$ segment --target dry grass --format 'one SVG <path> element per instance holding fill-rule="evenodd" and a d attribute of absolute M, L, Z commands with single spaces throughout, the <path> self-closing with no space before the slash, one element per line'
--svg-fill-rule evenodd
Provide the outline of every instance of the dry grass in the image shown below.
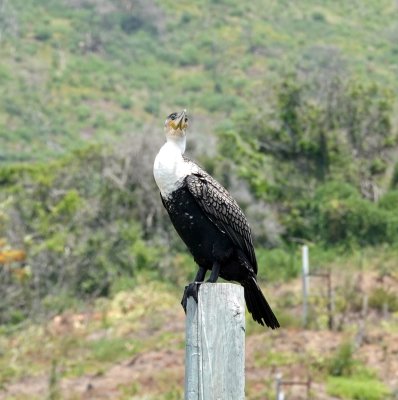
<path fill-rule="evenodd" d="M 111 300 L 99 300 L 91 310 L 84 313 L 67 312 L 54 318 L 44 326 L 31 326 L 25 330 L 8 336 L 0 336 L 0 342 L 3 356 L 0 362 L 2 389 L 0 399 L 42 399 L 48 396 L 52 362 L 56 359 L 55 384 L 59 398 L 70 400 L 77 399 L 160 399 L 169 400 L 182 398 L 184 369 L 184 315 L 179 303 L 179 293 L 171 292 L 166 285 L 144 282 L 130 292 L 120 292 Z M 279 371 L 288 380 L 305 380 L 310 374 L 314 381 L 313 389 L 317 394 L 317 399 L 333 399 L 327 391 L 328 360 L 335 354 L 341 343 L 354 340 L 357 335 L 359 316 L 354 310 L 350 310 L 340 332 L 328 332 L 321 323 L 318 329 L 303 330 L 293 325 L 275 332 L 267 331 L 248 320 L 248 333 L 246 347 L 246 374 L 247 398 L 251 400 L 268 398 L 274 395 L 274 375 Z M 398 371 L 398 323 L 392 314 L 385 320 L 378 311 L 370 311 L 362 344 L 354 353 L 354 359 L 365 368 L 372 368 L 376 381 L 380 379 L 391 389 L 398 385 L 394 371 Z M 293 304 L 300 299 L 300 284 L 298 279 L 278 286 L 267 286 L 270 299 L 281 298 L 288 292 L 292 299 L 277 306 L 285 313 L 287 320 L 297 318 L 298 306 Z M 380 276 L 371 271 L 362 272 L 362 288 L 371 289 L 380 284 Z M 286 395 L 297 399 L 304 398 L 304 388 L 294 387 L 286 388 Z M 341 283 L 348 279 L 342 274 L 335 281 L 336 294 Z M 314 281 L 312 288 L 314 293 L 323 294 Z M 322 319 L 322 304 L 318 304 L 318 314 Z"/>

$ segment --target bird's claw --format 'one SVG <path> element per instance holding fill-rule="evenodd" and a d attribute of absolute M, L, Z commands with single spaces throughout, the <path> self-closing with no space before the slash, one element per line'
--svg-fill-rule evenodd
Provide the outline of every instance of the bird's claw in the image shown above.
<path fill-rule="evenodd" d="M 181 304 L 186 314 L 187 302 L 189 297 L 193 297 L 196 303 L 198 303 L 198 297 L 199 289 L 200 285 L 204 282 L 193 282 L 191 283 L 185 287 L 183 296 L 181 302 Z"/>

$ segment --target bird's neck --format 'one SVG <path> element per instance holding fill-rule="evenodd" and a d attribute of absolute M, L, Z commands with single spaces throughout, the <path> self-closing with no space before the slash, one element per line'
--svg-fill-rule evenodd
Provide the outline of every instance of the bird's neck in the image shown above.
<path fill-rule="evenodd" d="M 154 166 L 154 177 L 163 197 L 167 198 L 172 193 L 182 185 L 185 177 L 191 173 L 191 165 L 185 161 L 182 155 L 184 153 L 186 141 L 185 137 L 167 137 L 167 142 L 163 145 L 155 159 Z"/>
<path fill-rule="evenodd" d="M 172 148 L 177 151 L 180 152 L 181 155 L 184 154 L 186 147 L 186 135 L 182 135 L 184 136 L 174 137 L 167 137 L 167 144 L 166 142 L 167 147 Z"/>

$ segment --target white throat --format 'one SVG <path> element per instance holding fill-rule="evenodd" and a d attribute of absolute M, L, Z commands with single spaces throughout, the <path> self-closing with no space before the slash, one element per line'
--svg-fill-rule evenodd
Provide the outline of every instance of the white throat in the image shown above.
<path fill-rule="evenodd" d="M 182 186 L 184 178 L 192 172 L 192 165 L 184 160 L 182 155 L 185 151 L 186 143 L 186 135 L 182 137 L 167 138 L 167 141 L 161 148 L 155 159 L 153 170 L 155 180 L 163 197 L 166 198 L 170 196 L 174 191 Z"/>

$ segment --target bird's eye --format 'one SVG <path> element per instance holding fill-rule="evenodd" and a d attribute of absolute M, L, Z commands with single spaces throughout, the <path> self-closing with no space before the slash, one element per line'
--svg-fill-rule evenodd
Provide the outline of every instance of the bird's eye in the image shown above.
<path fill-rule="evenodd" d="M 175 120 L 176 116 L 176 114 L 172 114 L 171 116 L 170 114 L 170 119 L 173 120 Z"/>

